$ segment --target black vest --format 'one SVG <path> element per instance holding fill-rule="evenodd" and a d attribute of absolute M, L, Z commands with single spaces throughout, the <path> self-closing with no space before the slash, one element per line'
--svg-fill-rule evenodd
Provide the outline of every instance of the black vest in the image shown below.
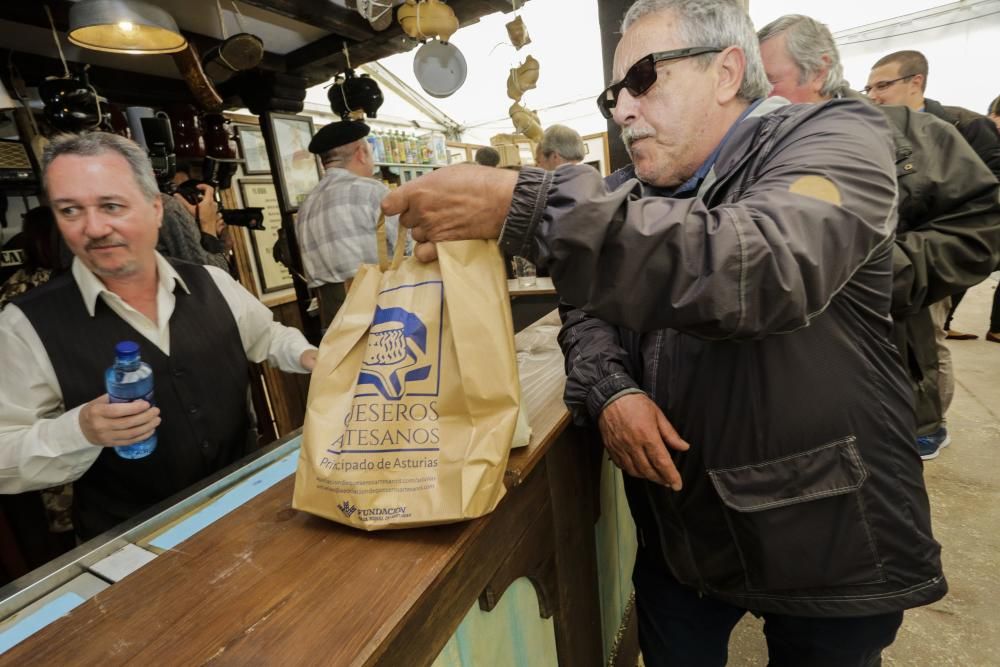
<path fill-rule="evenodd" d="M 190 295 L 179 287 L 175 290 L 176 304 L 169 323 L 171 353 L 169 357 L 119 317 L 99 297 L 93 318 L 88 314 L 80 290 L 69 271 L 15 301 L 35 329 L 53 365 L 67 411 L 105 394 L 104 371 L 115 361 L 114 344 L 126 339 L 139 343 L 141 357 L 154 371 L 154 401 L 161 411 L 162 422 L 157 431 L 158 446 L 150 456 L 136 460 L 125 460 L 106 447 L 88 471 L 74 483 L 74 522 L 77 535 L 87 540 L 182 490 L 241 457 L 246 451 L 250 424 L 247 412 L 248 363 L 232 311 L 204 267 L 182 262 L 171 262 L 190 289 Z"/>

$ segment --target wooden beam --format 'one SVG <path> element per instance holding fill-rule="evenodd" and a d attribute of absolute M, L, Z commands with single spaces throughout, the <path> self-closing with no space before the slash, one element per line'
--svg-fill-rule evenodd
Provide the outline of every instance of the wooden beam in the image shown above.
<path fill-rule="evenodd" d="M 347 43 L 350 53 L 350 61 L 353 68 L 391 55 L 409 51 L 420 45 L 419 41 L 412 39 L 404 33 L 398 22 L 394 21 L 386 30 L 373 33 L 368 39 L 361 41 L 348 39 L 342 40 L 336 35 L 327 36 L 288 54 L 285 61 L 288 71 L 304 76 L 312 86 L 325 82 L 347 69 L 347 62 L 342 52 L 343 43 Z M 451 4 L 459 21 L 460 28 L 477 23 L 483 16 L 498 12 L 509 12 L 511 8 L 510 0 L 454 0 Z M 275 0 L 259 0 L 264 4 L 270 4 Z"/>
<path fill-rule="evenodd" d="M 164 104 L 182 102 L 193 102 L 191 92 L 182 80 L 163 77 L 91 65 L 87 73 L 91 83 L 100 95 L 107 98 L 110 102 L 131 105 L 160 106 Z M 14 64 L 29 86 L 36 86 L 47 76 L 64 71 L 58 59 L 20 52 L 12 55 Z M 82 71 L 82 65 L 78 63 L 70 63 L 70 70 L 76 72 Z"/>
<path fill-rule="evenodd" d="M 285 63 L 289 72 L 295 72 L 312 67 L 318 67 L 327 65 L 339 55 L 342 59 L 342 50 L 345 43 L 350 45 L 354 43 L 337 34 L 332 34 L 326 36 L 288 53 L 285 57 Z"/>
<path fill-rule="evenodd" d="M 374 35 L 378 34 L 359 13 L 334 5 L 330 0 L 240 0 L 242 3 L 316 27 L 331 31 L 337 34 L 355 41 L 361 41 L 369 39 Z"/>

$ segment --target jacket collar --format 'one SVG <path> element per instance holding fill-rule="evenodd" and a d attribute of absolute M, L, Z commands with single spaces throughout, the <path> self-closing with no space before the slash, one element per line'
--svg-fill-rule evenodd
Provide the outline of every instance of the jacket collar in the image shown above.
<path fill-rule="evenodd" d="M 713 156 L 709 171 L 701 182 L 697 192 L 698 198 L 703 198 L 708 189 L 715 183 L 718 177 L 715 165 L 719 163 L 721 173 L 725 173 L 731 170 L 734 165 L 731 152 L 724 163 L 720 158 L 727 145 L 741 143 L 737 141 L 730 141 L 735 135 L 746 131 L 750 123 L 743 123 L 747 120 L 759 118 L 791 103 L 785 98 L 775 96 L 770 98 L 756 100 L 733 125 L 726 134 Z M 740 157 L 737 152 L 736 157 Z"/>

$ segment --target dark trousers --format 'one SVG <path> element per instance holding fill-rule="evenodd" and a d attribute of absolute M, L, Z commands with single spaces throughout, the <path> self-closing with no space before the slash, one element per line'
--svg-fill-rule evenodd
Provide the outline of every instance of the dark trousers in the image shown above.
<path fill-rule="evenodd" d="M 944 325 L 945 331 L 950 330 L 952 320 L 957 309 L 966 294 L 965 290 L 951 295 L 951 306 Z"/>
<path fill-rule="evenodd" d="M 994 333 L 1000 333 L 1000 284 L 994 291 L 990 320 L 990 325 L 989 330 Z M 955 312 L 962 299 L 965 295 L 965 291 L 952 296 L 952 304 L 944 328 L 948 331 L 950 328 L 951 322 Z"/>
<path fill-rule="evenodd" d="M 633 575 L 639 624 L 639 641 L 646 667 L 715 667 L 727 664 L 729 635 L 747 610 L 704 596 L 676 581 L 662 563 L 655 563 L 639 554 Z M 881 651 L 893 642 L 903 617 L 902 611 L 878 616 L 841 618 L 811 618 L 762 613 L 770 667 L 875 667 L 881 664 Z"/>
<path fill-rule="evenodd" d="M 994 292 L 992 308 L 991 312 L 990 331 L 994 333 L 1000 333 L 1000 285 L 998 285 Z"/>

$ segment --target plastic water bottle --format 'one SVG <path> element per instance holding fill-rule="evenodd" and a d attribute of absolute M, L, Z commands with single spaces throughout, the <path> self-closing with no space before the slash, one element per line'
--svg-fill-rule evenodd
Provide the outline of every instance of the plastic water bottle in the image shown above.
<path fill-rule="evenodd" d="M 121 341 L 115 347 L 116 358 L 113 365 L 105 372 L 106 388 L 111 403 L 121 403 L 143 399 L 153 405 L 153 372 L 151 367 L 140 359 L 138 344 L 132 341 Z M 155 432 L 149 438 L 135 444 L 114 447 L 117 454 L 126 459 L 137 459 L 146 457 L 156 448 L 157 439 Z"/>

